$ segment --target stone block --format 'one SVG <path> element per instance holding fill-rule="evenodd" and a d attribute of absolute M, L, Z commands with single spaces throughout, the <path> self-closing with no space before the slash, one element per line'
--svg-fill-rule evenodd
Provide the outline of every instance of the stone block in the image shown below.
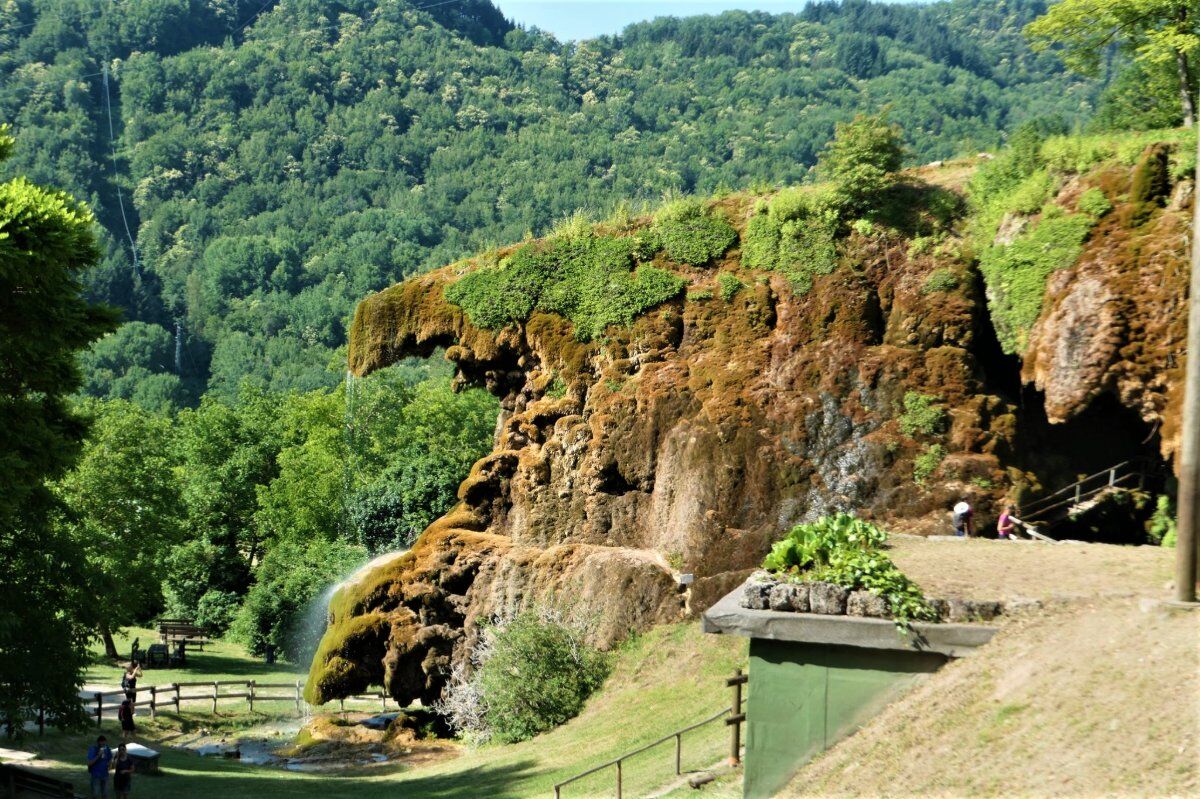
<path fill-rule="evenodd" d="M 809 596 L 810 612 L 819 614 L 832 615 L 845 615 L 847 599 L 849 594 L 848 589 L 835 584 L 817 581 L 810 584 Z"/>
<path fill-rule="evenodd" d="M 751 581 L 745 586 L 741 600 L 741 607 L 749 609 L 765 610 L 769 608 L 769 598 L 771 591 L 777 583 L 773 582 L 759 582 Z"/>
<path fill-rule="evenodd" d="M 880 618 L 888 618 L 890 614 L 890 607 L 888 601 L 882 596 L 870 591 L 858 590 L 850 593 L 847 601 L 846 614 L 852 616 L 856 616 Z"/>
<path fill-rule="evenodd" d="M 809 585 L 804 583 L 779 583 L 772 588 L 768 600 L 769 608 L 776 611 L 809 612 Z"/>

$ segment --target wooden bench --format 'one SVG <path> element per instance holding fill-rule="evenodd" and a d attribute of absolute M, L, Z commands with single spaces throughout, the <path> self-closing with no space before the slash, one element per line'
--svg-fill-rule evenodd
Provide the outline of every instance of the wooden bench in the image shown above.
<path fill-rule="evenodd" d="M 187 645 L 197 645 L 202 652 L 204 645 L 212 643 L 205 629 L 186 621 L 180 620 L 161 620 L 158 625 L 158 630 L 162 643 L 170 645 L 180 643 Z"/>
<path fill-rule="evenodd" d="M 42 796 L 64 799 L 76 799 L 77 795 L 71 783 L 29 770 L 6 764 L 0 764 L 0 789 L 5 797 Z"/>

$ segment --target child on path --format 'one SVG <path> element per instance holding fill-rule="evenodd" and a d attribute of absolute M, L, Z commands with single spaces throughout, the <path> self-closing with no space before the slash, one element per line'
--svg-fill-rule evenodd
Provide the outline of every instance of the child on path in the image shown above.
<path fill-rule="evenodd" d="M 121 704 L 118 710 L 118 718 L 121 727 L 123 740 L 130 738 L 135 733 L 134 710 L 133 704 L 128 697 Z"/>

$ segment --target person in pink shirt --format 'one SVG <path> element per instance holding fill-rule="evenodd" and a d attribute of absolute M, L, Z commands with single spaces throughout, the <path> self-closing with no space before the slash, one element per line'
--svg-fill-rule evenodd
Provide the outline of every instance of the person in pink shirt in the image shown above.
<path fill-rule="evenodd" d="M 997 524 L 998 539 L 1011 540 L 1016 526 L 1014 519 L 1014 513 L 1015 509 L 1013 505 L 1007 504 L 999 517 Z"/>

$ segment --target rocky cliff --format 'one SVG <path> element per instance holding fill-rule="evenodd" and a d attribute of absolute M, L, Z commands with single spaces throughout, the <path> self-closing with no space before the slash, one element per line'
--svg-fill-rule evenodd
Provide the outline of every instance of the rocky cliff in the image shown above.
<path fill-rule="evenodd" d="M 682 618 L 707 606 L 754 568 L 780 530 L 835 510 L 853 510 L 898 531 L 940 531 L 952 501 L 966 496 L 987 515 L 994 502 L 1039 482 L 1033 417 L 1061 421 L 1083 411 L 1095 396 L 1108 391 L 1152 425 L 1168 419 L 1182 362 L 1183 275 L 1190 194 L 1185 187 L 1161 188 L 1136 214 L 1124 208 L 1133 170 L 1124 164 L 1063 180 L 1056 200 L 1068 207 L 1086 186 L 1101 185 L 1116 207 L 1099 221 L 1074 265 L 1050 275 L 1023 367 L 1004 357 L 992 327 L 984 284 L 963 234 L 962 203 L 955 196 L 971 163 L 913 172 L 905 189 L 912 217 L 894 226 L 854 223 L 824 245 L 787 217 L 784 197 L 729 196 L 706 204 L 698 215 L 621 220 L 480 256 L 404 282 L 361 302 L 351 331 L 350 368 L 360 376 L 407 356 L 444 350 L 465 382 L 485 385 L 502 399 L 494 451 L 476 465 L 460 490 L 460 504 L 426 531 L 410 552 L 390 560 L 339 593 L 331 607 L 331 624 L 312 667 L 307 694 L 316 703 L 381 683 L 399 701 L 436 698 L 453 661 L 467 655 L 479 620 L 540 602 L 597 619 L 596 640 L 609 645 L 631 630 Z M 774 218 L 772 245 L 830 254 L 826 267 L 798 273 L 749 256 Z M 597 259 L 603 250 L 608 277 L 597 284 L 570 259 Z M 678 244 L 680 230 L 717 245 L 696 253 Z M 1016 385 L 1019 367 L 1024 380 L 1045 393 L 1045 407 L 1021 408 L 1042 398 Z M 519 305 L 508 317 L 492 318 L 488 309 Z"/>

